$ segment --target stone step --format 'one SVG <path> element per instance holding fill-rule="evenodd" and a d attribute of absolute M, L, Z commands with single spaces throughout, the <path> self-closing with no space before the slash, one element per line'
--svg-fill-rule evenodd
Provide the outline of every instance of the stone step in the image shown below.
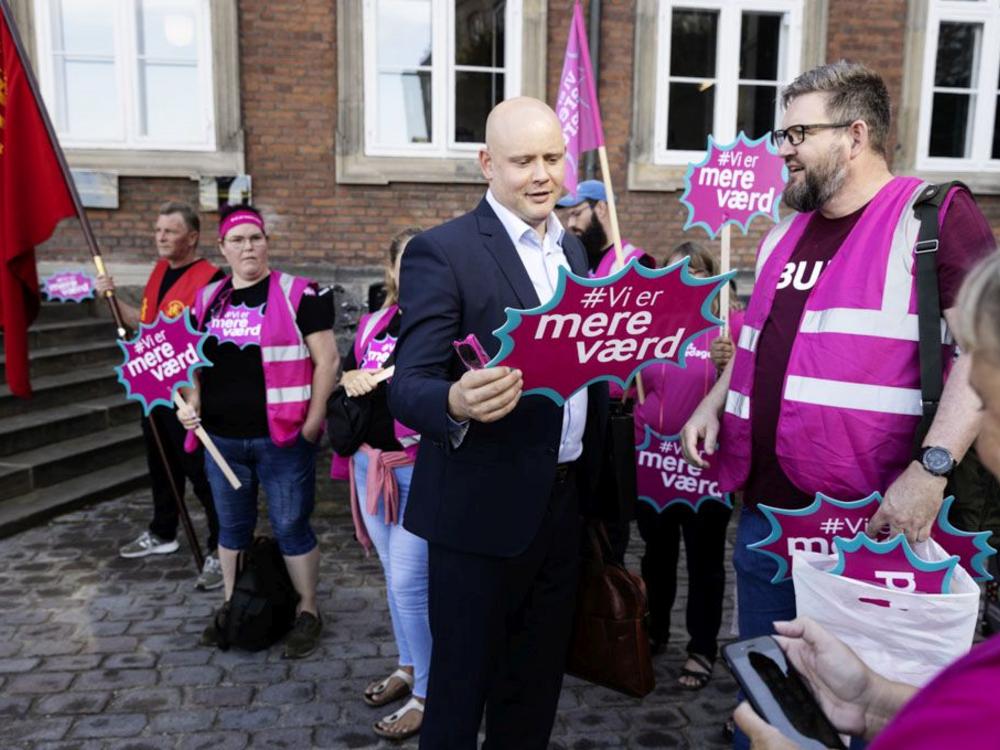
<path fill-rule="evenodd" d="M 75 320 L 96 316 L 95 300 L 86 300 L 80 303 L 64 302 L 66 303 L 43 301 L 40 307 L 38 318 L 35 322 L 39 324 Z"/>
<path fill-rule="evenodd" d="M 25 471 L 28 476 L 30 490 L 39 490 L 64 482 L 88 473 L 99 467 L 107 467 L 144 454 L 144 444 L 139 423 L 122 425 L 3 457 L 0 461 L 0 472 L 5 472 L 7 476 L 0 481 L 0 501 L 24 493 Z"/>
<path fill-rule="evenodd" d="M 19 414 L 74 403 L 124 392 L 124 388 L 118 381 L 114 371 L 111 367 L 98 367 L 96 368 L 84 368 L 64 373 L 44 376 L 32 379 L 33 396 L 29 399 L 22 399 L 12 395 L 8 386 L 0 386 L 0 419 Z"/>
<path fill-rule="evenodd" d="M 49 519 L 94 503 L 120 496 L 141 487 L 148 486 L 149 480 L 145 456 L 137 456 L 114 464 L 104 464 L 101 470 L 86 474 L 0 502 L 0 538 L 9 536 L 39 524 Z"/>
<path fill-rule="evenodd" d="M 124 394 L 115 394 L 110 396 L 93 399 L 50 409 L 35 410 L 0 420 L 0 457 L 11 455 L 125 423 L 136 423 L 142 411 L 138 403 L 125 398 Z"/>
<path fill-rule="evenodd" d="M 86 317 L 76 320 L 59 321 L 42 323 L 37 323 L 29 328 L 29 339 L 28 346 L 31 351 L 70 344 L 78 344 L 86 341 L 93 342 L 113 342 L 117 339 L 113 322 L 108 319 Z"/>
<path fill-rule="evenodd" d="M 109 368 L 121 363 L 123 359 L 122 351 L 113 339 L 104 339 L 96 341 L 88 341 L 30 350 L 29 355 L 30 374 L 32 378 L 60 373 L 75 369 L 102 366 Z M 0 382 L 6 379 L 6 369 L 5 356 L 0 355 Z"/>

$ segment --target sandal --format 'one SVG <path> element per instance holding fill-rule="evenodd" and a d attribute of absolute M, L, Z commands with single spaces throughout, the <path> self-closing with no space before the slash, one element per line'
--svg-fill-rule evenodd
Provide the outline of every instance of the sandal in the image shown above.
<path fill-rule="evenodd" d="M 686 677 L 694 680 L 696 684 L 685 684 L 677 680 L 682 689 L 693 691 L 697 691 L 702 689 L 707 685 L 711 678 L 714 661 L 702 655 L 693 652 L 688 654 L 688 659 L 702 667 L 704 671 L 682 668 L 680 676 L 682 678 Z"/>
<path fill-rule="evenodd" d="M 399 667 L 390 676 L 380 681 L 373 682 L 367 686 L 364 692 L 363 699 L 367 705 L 374 707 L 380 707 L 405 697 L 410 694 L 414 681 L 414 676 Z"/>
<path fill-rule="evenodd" d="M 410 738 L 420 732 L 424 710 L 424 703 L 412 696 L 400 709 L 376 722 L 373 726 L 374 733 L 383 738 L 400 741 Z M 392 727 L 404 719 L 412 711 L 419 711 L 422 720 L 414 728 L 402 731 L 393 731 Z"/>

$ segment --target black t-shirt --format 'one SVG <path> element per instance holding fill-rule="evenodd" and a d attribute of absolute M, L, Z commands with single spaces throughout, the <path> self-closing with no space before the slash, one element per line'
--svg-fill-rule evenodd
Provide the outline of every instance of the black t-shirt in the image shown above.
<path fill-rule="evenodd" d="M 203 425 L 210 433 L 232 438 L 246 438 L 263 437 L 269 434 L 266 410 L 266 388 L 259 341 L 261 323 L 265 314 L 270 281 L 269 277 L 251 286 L 232 290 L 230 281 L 222 293 L 223 298 L 231 291 L 228 301 L 223 305 L 215 304 L 203 328 L 211 333 L 204 346 L 205 356 L 214 366 L 199 369 L 201 388 L 201 413 Z M 334 318 L 332 294 L 324 289 L 320 295 L 303 295 L 296 317 L 297 327 L 304 337 L 319 331 L 332 329 Z"/>
<path fill-rule="evenodd" d="M 157 307 L 161 304 L 168 291 L 180 278 L 189 269 L 196 263 L 200 262 L 201 258 L 181 267 L 175 268 L 167 268 L 162 279 L 157 295 L 156 302 Z M 217 270 L 208 283 L 213 283 L 225 277 L 225 275 L 222 270 Z"/>
<path fill-rule="evenodd" d="M 378 450 L 399 451 L 402 447 L 396 438 L 394 430 L 394 420 L 388 406 L 387 397 L 387 380 L 377 384 L 376 389 L 365 397 L 371 400 L 372 411 L 371 418 L 364 441 Z M 374 338 L 367 347 L 369 351 L 377 350 L 383 352 L 390 348 L 394 349 L 396 339 L 398 338 L 401 321 L 401 310 L 397 310 L 387 327 Z M 352 346 L 344 361 L 344 371 L 356 370 L 359 366 Z M 392 350 L 381 366 L 388 367 L 394 362 Z M 366 352 L 362 352 L 362 357 L 366 357 Z"/>

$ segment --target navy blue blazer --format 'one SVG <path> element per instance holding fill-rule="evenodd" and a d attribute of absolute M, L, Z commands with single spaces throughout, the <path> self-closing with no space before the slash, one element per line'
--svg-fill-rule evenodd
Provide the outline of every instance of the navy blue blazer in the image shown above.
<path fill-rule="evenodd" d="M 500 349 L 493 332 L 505 322 L 505 307 L 530 309 L 540 304 L 529 276 L 500 220 L 484 199 L 474 211 L 412 238 L 403 254 L 400 279 L 402 322 L 395 353 L 395 372 L 389 390 L 389 406 L 395 418 L 422 434 L 404 519 L 405 528 L 424 539 L 461 551 L 501 557 L 515 556 L 526 549 L 539 528 L 553 486 L 562 425 L 562 408 L 544 396 L 523 396 L 514 410 L 501 420 L 488 424 L 472 421 L 460 447 L 451 448 L 447 410 L 448 389 L 465 371 L 451 343 L 473 332 L 491 357 Z M 607 419 L 608 393 L 606 382 L 590 386 L 583 455 L 576 465 L 582 501 L 589 504 L 587 494 L 595 489 Z M 585 250 L 577 238 L 567 231 L 562 245 L 572 271 L 583 276 L 587 271 Z"/>

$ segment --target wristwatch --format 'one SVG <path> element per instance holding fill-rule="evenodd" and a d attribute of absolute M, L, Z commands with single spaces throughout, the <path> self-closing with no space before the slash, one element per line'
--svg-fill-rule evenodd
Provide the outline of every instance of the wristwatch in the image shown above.
<path fill-rule="evenodd" d="M 919 452 L 917 459 L 925 470 L 933 475 L 941 477 L 948 478 L 952 475 L 957 464 L 957 462 L 948 449 L 937 446 L 925 446 Z"/>

